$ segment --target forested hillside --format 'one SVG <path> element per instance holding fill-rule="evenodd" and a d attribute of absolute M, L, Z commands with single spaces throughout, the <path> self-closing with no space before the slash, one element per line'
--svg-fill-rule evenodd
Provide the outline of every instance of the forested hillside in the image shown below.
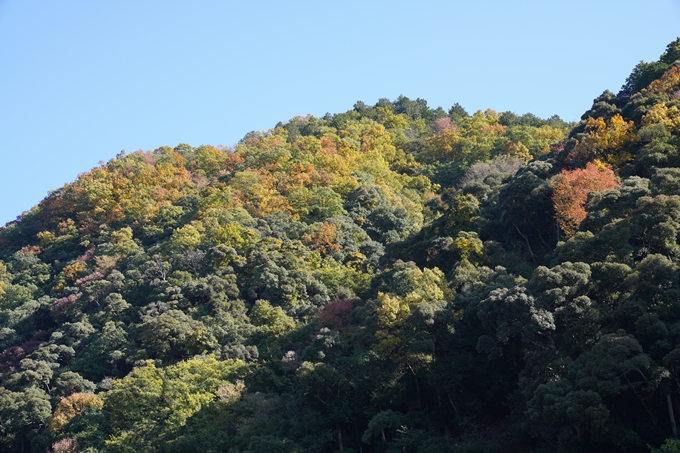
<path fill-rule="evenodd" d="M 680 60 L 680 38 L 669 45 L 658 62 L 638 64 L 619 93 L 605 91 L 577 123 L 490 110 L 470 114 L 457 104 L 447 111 L 404 97 L 370 106 L 360 102 L 344 114 L 296 117 L 265 132 L 250 132 L 234 148 L 181 145 L 119 155 L 48 195 L 40 204 L 0 230 L 0 451 L 17 452 L 364 452 L 643 452 L 675 436 L 675 415 L 680 423 Z M 680 446 L 670 439 L 663 452 Z"/>

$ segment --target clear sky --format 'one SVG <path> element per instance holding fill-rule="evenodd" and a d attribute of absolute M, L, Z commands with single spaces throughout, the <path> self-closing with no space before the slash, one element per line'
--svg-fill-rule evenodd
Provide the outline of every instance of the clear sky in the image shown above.
<path fill-rule="evenodd" d="M 118 0 L 114 2 L 71 0 L 0 0 L 0 226 L 33 206 L 53 190 L 120 152 L 186 144 L 233 145 L 250 130 L 266 130 L 297 115 L 334 113 L 349 110 L 358 99 L 372 105 L 380 98 L 396 99 L 399 95 L 427 99 L 429 106 L 448 108 L 457 101 L 470 112 L 488 108 L 577 120 L 604 89 L 617 92 L 636 63 L 656 60 L 669 42 L 680 35 L 680 0 L 574 0 L 570 1 L 490 0 L 479 2 L 454 0 L 388 1 L 235 1 Z"/>

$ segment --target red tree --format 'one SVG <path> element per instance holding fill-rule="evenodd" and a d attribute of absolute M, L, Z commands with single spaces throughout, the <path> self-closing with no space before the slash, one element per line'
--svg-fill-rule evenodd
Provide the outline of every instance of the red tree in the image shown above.
<path fill-rule="evenodd" d="M 587 214 L 585 206 L 589 193 L 593 191 L 601 191 L 620 186 L 611 168 L 598 161 L 587 163 L 586 169 L 564 170 L 550 183 L 553 190 L 552 199 L 558 224 L 567 236 L 572 236 L 576 231 Z"/>
<path fill-rule="evenodd" d="M 340 300 L 337 299 L 329 301 L 318 314 L 318 324 L 319 328 L 327 327 L 328 328 L 339 332 L 344 335 L 347 331 L 352 320 L 353 301 L 344 299 Z"/>

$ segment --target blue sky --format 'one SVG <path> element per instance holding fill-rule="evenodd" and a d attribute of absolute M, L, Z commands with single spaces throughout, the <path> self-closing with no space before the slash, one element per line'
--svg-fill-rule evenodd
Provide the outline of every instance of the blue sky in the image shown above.
<path fill-rule="evenodd" d="M 457 101 L 470 112 L 488 108 L 577 120 L 603 90 L 617 91 L 637 62 L 656 60 L 668 43 L 680 35 L 680 0 L 638 1 L 462 1 L 259 1 L 82 1 L 0 0 L 0 226 L 33 206 L 53 190 L 120 152 L 184 143 L 233 145 L 250 130 L 266 130 L 297 115 L 345 112 L 359 99 L 371 105 L 381 98 L 394 99 L 400 95 L 426 99 L 430 106 L 448 108 Z"/>

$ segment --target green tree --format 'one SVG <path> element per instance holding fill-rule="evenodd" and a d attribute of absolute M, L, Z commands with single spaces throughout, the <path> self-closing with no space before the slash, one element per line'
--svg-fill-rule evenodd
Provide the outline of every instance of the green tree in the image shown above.
<path fill-rule="evenodd" d="M 166 368 L 158 368 L 151 364 L 140 367 L 124 378 L 114 383 L 113 389 L 105 395 L 105 409 L 110 415 L 112 435 L 106 442 L 107 449 L 118 452 L 137 451 L 158 451 L 165 441 L 169 440 L 174 431 L 185 425 L 188 419 L 215 399 L 215 393 L 220 385 L 235 379 L 244 372 L 244 362 L 231 360 L 222 362 L 210 357 L 189 360 Z"/>

